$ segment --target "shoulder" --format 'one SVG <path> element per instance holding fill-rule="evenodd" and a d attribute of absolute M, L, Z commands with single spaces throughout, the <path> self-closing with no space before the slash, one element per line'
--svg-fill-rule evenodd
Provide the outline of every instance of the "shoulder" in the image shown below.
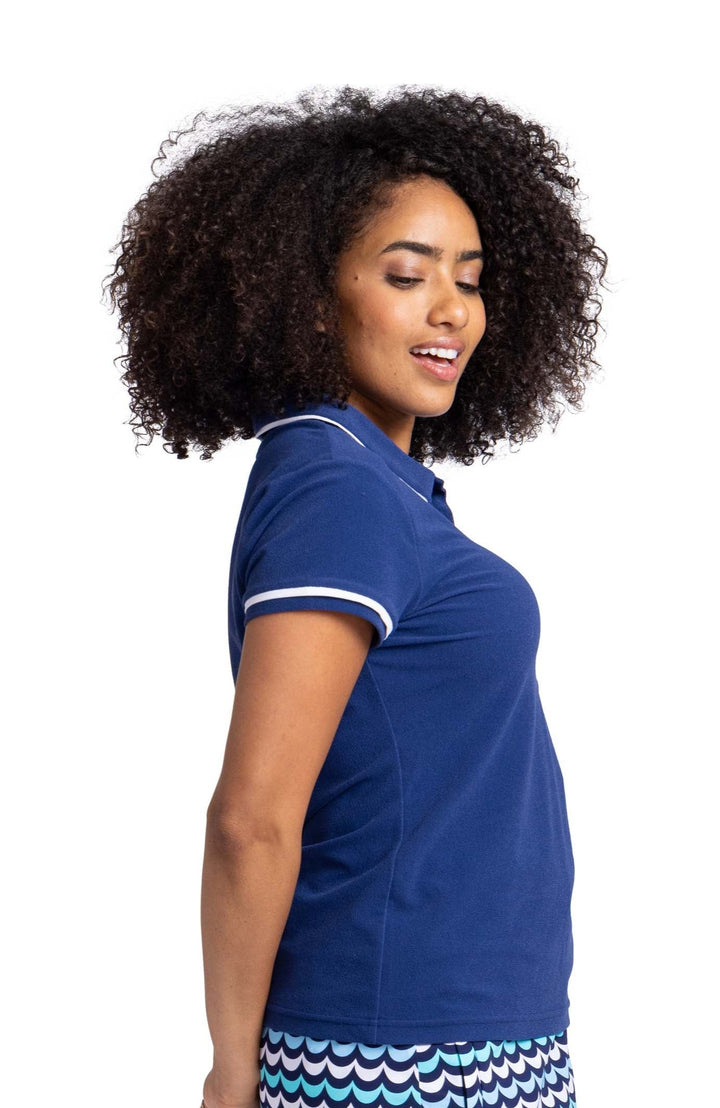
<path fill-rule="evenodd" d="M 262 434 L 257 456 L 258 461 L 262 460 L 266 467 L 278 468 L 285 464 L 309 464 L 315 461 L 334 461 L 338 463 L 364 463 L 369 466 L 373 464 L 373 452 L 368 448 L 348 429 L 328 418 L 314 414 L 306 417 L 299 415 L 287 421 L 279 421 Z"/>
<path fill-rule="evenodd" d="M 386 637 L 409 606 L 415 605 L 423 586 L 415 529 L 404 499 L 408 489 L 375 450 L 349 439 L 349 448 L 339 439 L 340 431 L 331 439 L 326 430 L 295 425 L 263 442 L 251 472 L 234 551 L 233 577 L 238 580 L 246 617 L 294 607 L 332 607 L 370 616 L 382 637 Z"/>
<path fill-rule="evenodd" d="M 295 421 L 272 429 L 263 435 L 248 482 L 247 511 L 252 511 L 254 505 L 262 501 L 266 507 L 305 501 L 347 502 L 357 498 L 363 501 L 374 499 L 387 508 L 401 513 L 406 490 L 405 485 L 377 454 L 345 430 L 327 421 L 314 418 Z"/>

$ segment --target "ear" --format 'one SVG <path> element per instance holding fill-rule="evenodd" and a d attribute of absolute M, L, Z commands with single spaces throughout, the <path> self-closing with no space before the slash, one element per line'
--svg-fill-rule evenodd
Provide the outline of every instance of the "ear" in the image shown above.
<path fill-rule="evenodd" d="M 314 325 L 314 329 L 321 332 L 325 332 L 326 328 L 323 321 L 324 309 L 323 303 L 320 300 L 316 305 L 318 315 Z"/>

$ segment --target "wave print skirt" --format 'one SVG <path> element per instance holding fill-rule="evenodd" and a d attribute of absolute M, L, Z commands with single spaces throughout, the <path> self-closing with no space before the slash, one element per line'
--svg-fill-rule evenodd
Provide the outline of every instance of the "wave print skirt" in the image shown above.
<path fill-rule="evenodd" d="M 416 1045 L 368 1045 L 293 1035 L 264 1026 L 261 1035 L 259 1097 L 260 1108 L 396 1108 L 402 1106 L 432 1108 L 576 1108 L 574 1078 L 567 1043 L 567 1029 L 555 1034 L 521 1041 L 482 1041 Z"/>

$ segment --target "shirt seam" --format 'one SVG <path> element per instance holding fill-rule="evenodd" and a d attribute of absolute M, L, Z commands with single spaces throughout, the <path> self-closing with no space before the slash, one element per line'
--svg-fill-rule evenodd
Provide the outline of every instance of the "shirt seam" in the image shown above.
<path fill-rule="evenodd" d="M 444 1025 L 454 1022 L 470 1022 L 494 1025 L 513 1025 L 521 1021 L 553 1019 L 557 1017 L 565 1017 L 569 1004 L 551 1010 L 549 1014 L 547 1012 L 502 1019 L 494 1018 L 479 1019 L 453 1018 L 434 1020 L 412 1020 L 380 1019 L 376 1016 L 334 1017 L 332 1018 L 272 1003 L 266 1004 L 266 1011 L 272 1011 L 324 1023 L 350 1025 L 365 1022 L 372 1022 L 376 1034 L 380 1026 L 391 1026 L 406 1027 Z"/>
<path fill-rule="evenodd" d="M 397 771 L 400 819 L 400 831 L 392 859 L 392 865 L 388 880 L 388 885 L 382 923 L 381 943 L 379 955 L 379 967 L 375 1008 L 375 1014 L 372 1018 L 373 1022 L 373 1034 L 377 1035 L 380 1018 L 381 999 L 382 995 L 387 927 L 389 912 L 389 905 L 395 874 L 397 856 L 404 840 L 405 821 L 403 777 L 397 737 L 380 688 L 373 669 L 373 661 L 368 653 L 367 660 L 367 669 L 383 712 L 392 741 Z"/>

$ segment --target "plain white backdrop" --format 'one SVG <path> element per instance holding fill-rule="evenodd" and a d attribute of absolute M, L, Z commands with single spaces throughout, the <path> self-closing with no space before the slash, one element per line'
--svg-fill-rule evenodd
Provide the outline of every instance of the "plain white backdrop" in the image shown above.
<path fill-rule="evenodd" d="M 153 179 L 150 166 L 162 140 L 198 113 L 240 103 L 292 99 L 302 88 L 349 84 L 386 91 L 401 84 L 430 85 L 494 98 L 542 124 L 567 150 L 581 183 L 587 227 L 610 258 L 597 355 L 604 370 L 587 388 L 584 412 L 566 411 L 557 428 L 483 466 L 438 465 L 458 527 L 521 569 L 537 593 L 543 621 L 537 669 L 543 704 L 565 779 L 576 864 L 569 1042 L 580 1108 L 661 1108 L 710 1103 L 716 1076 L 707 1056 L 717 1031 L 717 635 L 717 284 L 716 87 L 707 10 L 694 1 L 673 9 L 648 3 L 414 4 L 192 5 L 128 1 L 120 7 L 74 3 L 17 8 L 6 22 L 2 233 L 4 530 L 3 555 L 3 1022 L 2 1102 L 20 1107 L 197 1108 L 212 1055 L 204 1008 L 200 920 L 200 885 L 206 809 L 220 770 L 233 693 L 227 641 L 226 594 L 230 547 L 257 440 L 230 443 L 210 461 L 176 459 L 157 440 L 137 452 L 119 363 L 120 331 L 100 292 L 125 215 Z"/>

